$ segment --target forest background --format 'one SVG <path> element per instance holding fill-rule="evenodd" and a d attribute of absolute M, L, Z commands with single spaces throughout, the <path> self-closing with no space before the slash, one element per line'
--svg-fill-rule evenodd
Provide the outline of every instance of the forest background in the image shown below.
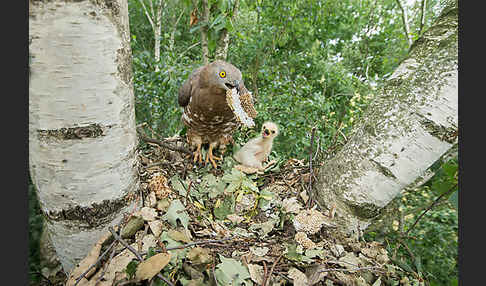
<path fill-rule="evenodd" d="M 204 64 L 205 56 L 202 34 L 207 34 L 207 58 L 210 62 L 217 57 L 222 44 L 222 35 L 226 32 L 228 43 L 226 60 L 241 69 L 245 83 L 256 99 L 257 126 L 268 120 L 276 122 L 282 130 L 274 145 L 272 156 L 278 160 L 297 159 L 307 161 L 310 147 L 311 128 L 316 127 L 314 149 L 319 163 L 333 156 L 347 141 L 346 136 L 373 98 L 376 91 L 406 56 L 411 45 L 431 24 L 441 11 L 441 0 L 400 1 L 396 0 L 330 0 L 324 1 L 302 0 L 216 0 L 190 1 L 128 0 L 137 124 L 144 123 L 147 133 L 158 139 L 184 134 L 185 130 L 180 119 L 182 111 L 177 102 L 178 89 L 194 69 Z M 364 239 L 381 241 L 386 244 L 390 255 L 424 278 L 428 285 L 458 285 L 458 230 L 457 193 L 435 205 L 415 226 L 414 222 L 438 196 L 457 184 L 458 161 L 456 156 L 431 168 L 435 175 L 418 189 L 403 192 L 388 208 L 395 210 L 395 215 L 367 232 Z M 29 179 L 29 265 L 31 274 L 38 272 L 39 258 L 38 244 L 42 225 L 42 218 L 34 189 Z M 258 133 L 252 129 L 241 129 L 235 133 L 234 139 L 239 146 Z M 402 242 L 399 233 L 410 228 L 410 239 Z M 207 23 L 201 16 L 206 5 L 209 9 Z M 158 25 L 161 29 L 159 34 L 153 32 Z M 32 280 L 40 279 L 35 275 L 31 275 Z"/>

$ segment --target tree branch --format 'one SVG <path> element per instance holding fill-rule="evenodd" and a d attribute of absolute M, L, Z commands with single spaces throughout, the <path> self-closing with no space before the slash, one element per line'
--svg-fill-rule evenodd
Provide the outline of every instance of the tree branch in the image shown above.
<path fill-rule="evenodd" d="M 404 28 L 405 36 L 406 36 L 409 47 L 412 45 L 412 39 L 410 33 L 409 23 L 408 18 L 408 14 L 406 8 L 402 3 L 401 0 L 396 0 L 402 13 L 402 20 Z"/>
<path fill-rule="evenodd" d="M 422 0 L 421 5 L 421 10 L 420 25 L 418 33 L 418 35 L 420 35 L 423 29 L 425 24 L 425 20 L 426 10 L 427 0 Z"/>
<path fill-rule="evenodd" d="M 132 247 L 125 241 L 114 231 L 113 226 L 112 228 L 110 225 L 109 230 L 112 234 L 116 240 L 117 240 L 130 251 L 135 255 L 140 262 L 142 262 L 144 261 L 141 255 Z M 174 284 L 169 281 L 171 280 L 169 280 L 162 275 L 163 274 L 158 273 L 156 276 L 163 280 L 166 283 L 171 286 L 174 286 Z"/>
<path fill-rule="evenodd" d="M 155 31 L 155 26 L 151 16 L 144 3 L 143 0 L 139 0 L 139 1 L 142 6 L 146 16 L 147 16 L 148 19 L 152 27 L 153 31 Z M 151 0 L 150 0 L 150 2 L 151 4 Z"/>
<path fill-rule="evenodd" d="M 454 191 L 458 184 L 457 183 L 453 186 L 447 191 L 442 194 L 426 209 L 416 220 L 413 224 L 407 231 L 404 236 L 408 236 L 409 232 L 413 229 L 420 219 L 431 209 L 439 202 L 441 198 L 448 194 L 450 194 Z"/>

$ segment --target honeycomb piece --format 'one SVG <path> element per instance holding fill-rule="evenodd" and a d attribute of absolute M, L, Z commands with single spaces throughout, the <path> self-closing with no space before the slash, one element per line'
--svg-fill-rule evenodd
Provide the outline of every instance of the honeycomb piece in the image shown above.
<path fill-rule="evenodd" d="M 295 236 L 295 240 L 306 249 L 309 249 L 316 248 L 316 244 L 311 240 L 308 238 L 305 232 L 297 232 Z"/>
<path fill-rule="evenodd" d="M 255 126 L 255 124 L 251 116 L 249 116 L 246 110 L 247 108 L 252 115 L 256 116 L 256 111 L 255 111 L 251 102 L 251 94 L 244 96 L 244 106 L 242 106 L 242 102 L 240 100 L 240 96 L 235 88 L 234 88 L 227 91 L 226 96 L 227 103 L 233 112 L 236 116 L 239 122 L 251 128 Z M 250 100 L 247 99 L 250 95 Z"/>
<path fill-rule="evenodd" d="M 299 213 L 294 219 L 293 224 L 297 232 L 301 232 L 302 231 L 308 234 L 313 234 L 317 233 L 326 222 L 326 217 L 320 212 L 314 209 L 309 210 L 305 210 Z"/>
<path fill-rule="evenodd" d="M 171 190 L 168 186 L 168 182 L 167 178 L 162 175 L 157 175 L 153 177 L 152 177 L 148 185 L 149 190 L 154 192 L 157 198 L 160 199 L 166 198 L 172 191 Z"/>

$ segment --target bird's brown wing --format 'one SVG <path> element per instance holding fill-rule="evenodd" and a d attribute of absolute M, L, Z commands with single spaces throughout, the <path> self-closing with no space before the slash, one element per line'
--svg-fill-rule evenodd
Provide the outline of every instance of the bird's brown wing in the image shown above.
<path fill-rule="evenodd" d="M 199 76 L 201 71 L 203 67 L 200 67 L 195 70 L 192 73 L 179 89 L 178 100 L 179 105 L 183 107 L 187 106 L 190 100 L 192 93 L 193 88 L 195 85 L 199 80 Z"/>

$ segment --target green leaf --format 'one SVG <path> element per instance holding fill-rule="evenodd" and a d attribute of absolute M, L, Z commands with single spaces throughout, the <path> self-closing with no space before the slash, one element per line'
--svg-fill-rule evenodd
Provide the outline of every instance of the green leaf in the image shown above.
<path fill-rule="evenodd" d="M 414 264 L 417 271 L 417 273 L 421 273 L 423 272 L 422 265 L 422 261 L 420 256 L 418 255 L 416 256 L 415 257 Z"/>
<path fill-rule="evenodd" d="M 170 180 L 172 188 L 177 191 L 178 191 L 179 195 L 186 197 L 187 192 L 181 181 L 181 180 L 178 175 L 174 175 Z"/>
<path fill-rule="evenodd" d="M 222 220 L 226 218 L 226 216 L 234 212 L 235 203 L 235 199 L 233 195 L 228 195 L 226 196 L 225 196 L 223 201 L 221 202 L 219 206 L 214 208 L 214 216 L 218 219 Z"/>
<path fill-rule="evenodd" d="M 287 248 L 288 252 L 284 254 L 284 257 L 290 260 L 297 261 L 299 262 L 302 261 L 303 255 L 297 252 L 297 245 L 295 244 L 289 244 Z"/>
<path fill-rule="evenodd" d="M 266 189 L 263 189 L 260 193 L 258 205 L 262 209 L 266 207 L 275 196 L 276 195 L 272 192 Z"/>
<path fill-rule="evenodd" d="M 245 280 L 250 278 L 250 275 L 246 267 L 243 266 L 241 262 L 231 258 L 226 258 L 221 255 L 219 255 L 221 263 L 217 265 L 214 274 L 218 285 L 225 285 L 223 286 L 232 285 L 242 285 L 240 284 L 249 285 L 253 285 L 252 282 Z"/>
<path fill-rule="evenodd" d="M 147 259 L 156 254 L 154 247 L 149 247 L 147 253 L 146 259 Z"/>
<path fill-rule="evenodd" d="M 190 218 L 183 205 L 180 200 L 173 200 L 167 212 L 162 218 L 166 220 L 172 225 L 177 228 L 177 220 L 179 219 L 182 225 L 187 229 Z"/>
<path fill-rule="evenodd" d="M 139 263 L 139 261 L 135 259 L 128 263 L 128 264 L 125 270 L 125 273 L 126 271 L 128 277 L 131 279 L 134 277 L 137 267 Z"/>
<path fill-rule="evenodd" d="M 449 201 L 457 211 L 458 209 L 458 190 L 457 190 L 451 194 L 449 198 Z"/>

